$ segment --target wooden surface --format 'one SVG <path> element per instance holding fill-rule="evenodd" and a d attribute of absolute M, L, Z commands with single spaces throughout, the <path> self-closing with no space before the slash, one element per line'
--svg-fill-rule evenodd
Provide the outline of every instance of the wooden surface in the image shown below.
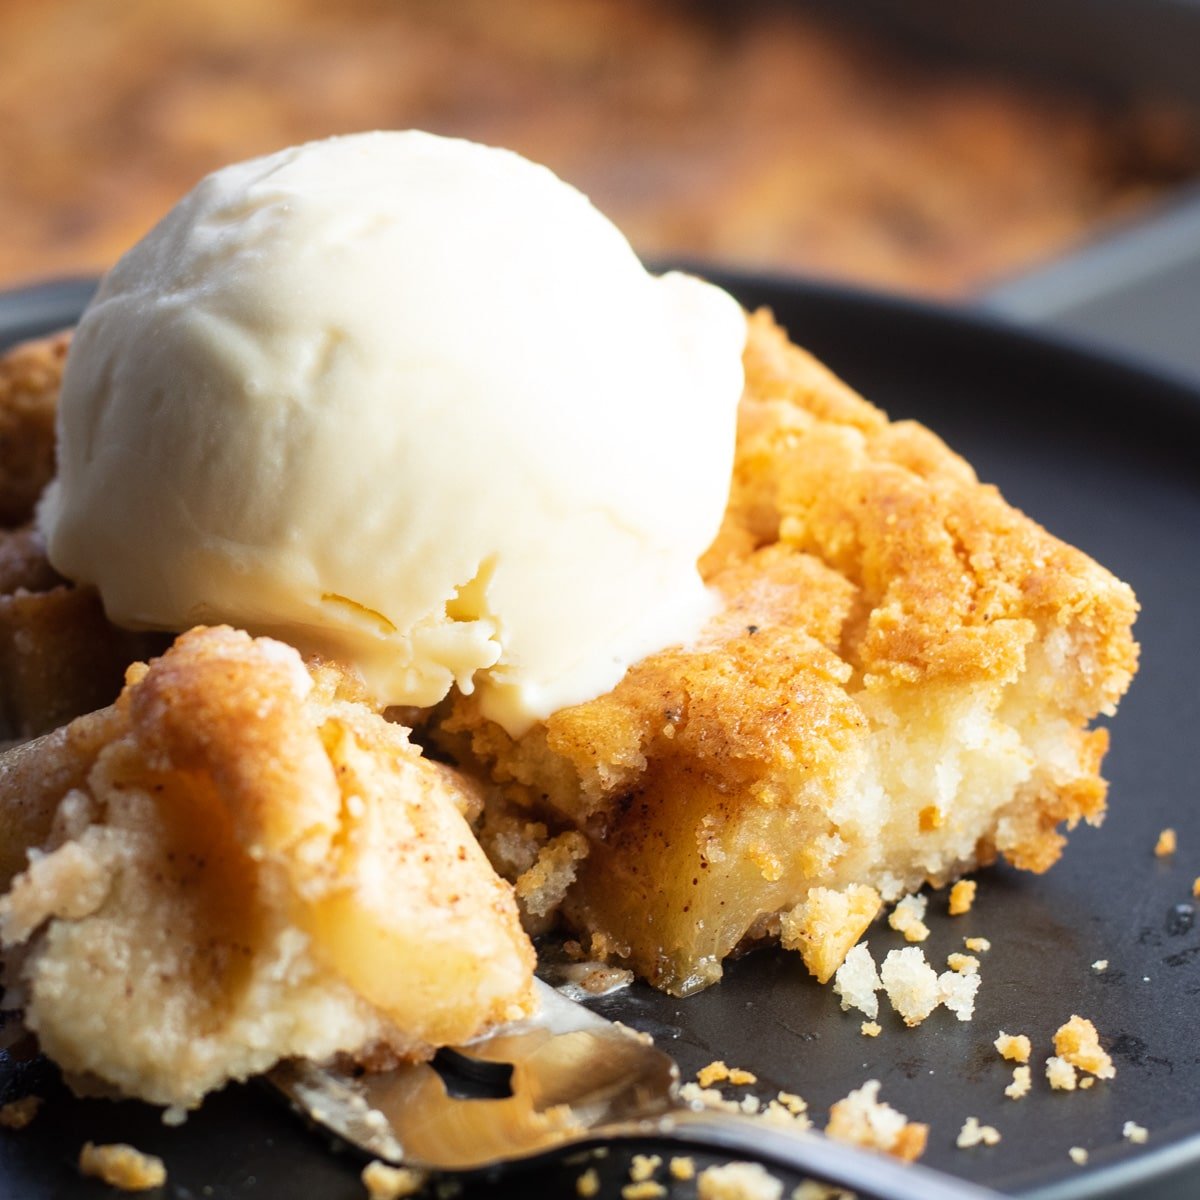
<path fill-rule="evenodd" d="M 420 127 L 509 146 L 546 163 L 594 197 L 645 254 L 703 256 L 753 266 L 856 278 L 888 286 L 953 295 L 1042 260 L 1122 214 L 1130 213 L 1200 167 L 1200 140 L 1187 122 L 1160 112 L 1116 112 L 1082 99 L 1020 91 L 1015 85 L 905 63 L 874 45 L 830 32 L 797 5 L 688 3 L 683 0 L 338 0 L 0 0 L 0 284 L 105 268 L 204 173 L 230 161 L 335 133 L 374 127 Z"/>

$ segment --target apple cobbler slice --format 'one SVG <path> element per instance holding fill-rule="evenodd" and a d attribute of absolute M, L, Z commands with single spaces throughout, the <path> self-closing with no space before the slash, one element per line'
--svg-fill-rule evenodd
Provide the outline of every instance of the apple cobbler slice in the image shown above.
<path fill-rule="evenodd" d="M 534 954 L 520 925 L 511 888 L 494 874 L 467 824 L 480 808 L 479 789 L 452 768 L 424 759 L 401 726 L 383 720 L 357 699 L 349 678 L 332 666 L 306 668 L 292 648 L 223 627 L 185 633 L 162 658 L 133 666 L 117 703 L 11 751 L 0 760 L 1 922 L 10 1005 L 19 1001 L 44 1050 L 83 1088 L 105 1087 L 162 1104 L 194 1106 L 208 1090 L 266 1069 L 282 1057 L 348 1054 L 368 1063 L 427 1057 L 437 1045 L 464 1041 L 531 1010 Z"/>
<path fill-rule="evenodd" d="M 650 656 L 632 668 L 609 694 L 557 713 L 516 741 L 481 716 L 475 698 L 455 695 L 435 714 L 431 736 L 457 761 L 488 772 L 497 787 L 482 833 L 497 862 L 509 870 L 535 859 L 538 843 L 572 829 L 587 836 L 560 910 L 598 955 L 627 963 L 662 989 L 687 994 L 720 978 L 722 959 L 750 941 L 782 936 L 822 979 L 833 971 L 880 906 L 930 882 L 938 886 L 1001 855 L 1020 868 L 1043 872 L 1058 858 L 1064 841 L 1060 826 L 1102 819 L 1106 790 L 1099 771 L 1108 733 L 1087 728 L 1093 716 L 1112 712 L 1136 669 L 1135 600 L 1128 586 L 1015 510 L 934 435 L 913 421 L 892 422 L 786 339 L 766 313 L 751 317 L 735 470 L 725 526 L 702 566 L 724 607 L 695 644 Z"/>

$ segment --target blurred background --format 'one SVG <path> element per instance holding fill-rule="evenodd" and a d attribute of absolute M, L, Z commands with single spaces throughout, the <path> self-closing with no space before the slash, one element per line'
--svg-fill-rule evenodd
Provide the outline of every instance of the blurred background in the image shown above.
<path fill-rule="evenodd" d="M 0 286 L 104 269 L 207 171 L 234 160 L 329 134 L 376 127 L 419 127 L 508 146 L 548 165 L 592 196 L 647 257 L 677 257 L 856 281 L 947 298 L 975 295 L 1172 210 L 1200 173 L 1200 10 L 1183 0 L 1050 0 L 994 6 L 970 0 L 857 3 L 691 0 L 222 0 L 0 0 Z M 1147 30 L 1146 13 L 1189 7 L 1190 25 Z"/>

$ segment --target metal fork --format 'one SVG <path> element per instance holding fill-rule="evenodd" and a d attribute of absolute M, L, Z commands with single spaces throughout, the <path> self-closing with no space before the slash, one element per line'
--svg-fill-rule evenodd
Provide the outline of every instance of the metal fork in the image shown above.
<path fill-rule="evenodd" d="M 537 1017 L 460 1048 L 440 1051 L 432 1063 L 361 1075 L 297 1059 L 278 1065 L 268 1078 L 305 1117 L 372 1156 L 398 1165 L 460 1173 L 552 1156 L 568 1148 L 583 1148 L 618 1139 L 655 1140 L 771 1163 L 876 1200 L 995 1200 L 997 1193 L 889 1157 L 752 1117 L 688 1104 L 679 1097 L 677 1064 L 643 1036 L 601 1017 L 539 982 L 541 1010 Z"/>

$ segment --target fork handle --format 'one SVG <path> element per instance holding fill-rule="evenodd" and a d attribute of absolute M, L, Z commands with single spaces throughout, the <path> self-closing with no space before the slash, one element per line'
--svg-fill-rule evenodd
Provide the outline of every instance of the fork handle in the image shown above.
<path fill-rule="evenodd" d="M 765 1125 L 760 1119 L 712 1110 L 678 1110 L 654 1126 L 654 1138 L 675 1141 L 697 1148 L 720 1151 L 771 1163 L 857 1193 L 862 1200 L 997 1200 L 999 1193 L 915 1164 L 906 1164 L 885 1155 L 834 1141 L 812 1131 L 794 1131 Z"/>

